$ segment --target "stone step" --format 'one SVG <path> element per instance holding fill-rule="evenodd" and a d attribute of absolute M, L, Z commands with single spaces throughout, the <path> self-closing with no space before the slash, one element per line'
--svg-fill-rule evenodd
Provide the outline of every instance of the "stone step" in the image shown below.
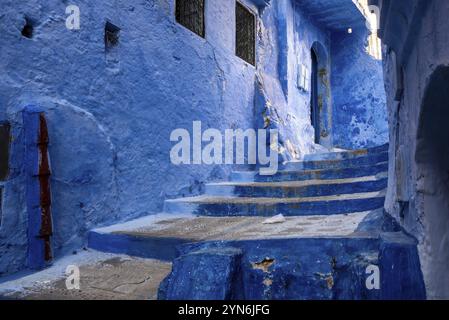
<path fill-rule="evenodd" d="M 197 197 L 183 198 L 170 200 L 166 200 L 164 204 L 164 212 L 171 213 L 193 214 L 204 216 L 273 216 L 278 214 L 282 214 L 286 216 L 319 215 L 341 214 L 345 213 L 356 212 L 378 209 L 383 207 L 385 199 L 385 190 L 380 192 L 358 193 L 316 197 L 277 198 L 249 197 L 223 197 L 202 195 Z"/>
<path fill-rule="evenodd" d="M 136 219 L 129 222 L 92 230 L 88 233 L 88 244 L 89 248 L 104 252 L 170 261 L 177 256 L 177 247 L 184 244 L 212 241 L 243 241 L 300 238 L 335 238 L 359 236 L 376 238 L 379 234 L 378 230 L 382 228 L 383 210 L 375 210 L 374 211 L 358 212 L 345 215 L 305 216 L 286 217 L 284 223 L 265 224 L 266 217 L 200 217 L 192 215 L 178 214 L 159 214 Z M 369 226 L 364 222 L 369 220 Z"/>
<path fill-rule="evenodd" d="M 339 160 L 355 158 L 371 155 L 388 152 L 389 150 L 389 144 L 384 145 L 372 148 L 356 150 L 352 150 L 333 152 L 320 153 L 308 154 L 304 156 L 304 161 L 330 160 Z"/>
<path fill-rule="evenodd" d="M 294 170 L 306 170 L 329 169 L 336 169 L 351 168 L 360 166 L 364 166 L 375 165 L 379 163 L 388 162 L 389 157 L 387 152 L 383 152 L 381 153 L 369 154 L 365 156 L 358 157 L 345 159 L 317 160 L 307 161 L 308 160 L 300 161 L 296 161 L 288 162 L 280 166 L 281 170 L 289 171 Z"/>
<path fill-rule="evenodd" d="M 201 300 L 205 299 L 224 300 L 372 300 L 425 299 L 425 289 L 415 241 L 401 232 L 381 234 L 378 238 L 361 237 L 347 238 L 303 238 L 272 240 L 210 242 L 197 244 L 187 244 L 180 247 L 180 255 L 174 260 L 172 272 L 162 283 L 159 290 L 159 299 L 168 300 Z"/>
<path fill-rule="evenodd" d="M 172 273 L 162 282 L 159 292 L 159 299 L 216 299 L 220 300 L 241 299 L 423 299 L 425 294 L 415 241 L 397 230 L 397 226 L 386 222 L 382 209 L 345 215 L 289 217 L 282 223 L 265 225 L 263 217 L 197 217 L 190 215 L 171 215 L 163 214 L 142 218 L 123 224 L 89 231 L 88 246 L 92 249 L 108 252 L 169 261 L 173 261 Z M 366 285 L 369 266 L 378 267 L 380 272 L 380 289 L 370 290 Z"/>
<path fill-rule="evenodd" d="M 333 195 L 356 193 L 362 193 L 380 191 L 386 189 L 388 181 L 386 173 L 377 176 L 373 176 L 344 179 L 322 180 L 289 181 L 281 182 L 233 182 L 211 183 L 206 185 L 205 190 L 205 194 L 211 196 L 262 197 L 279 197 L 283 198 L 308 197 L 326 196 Z"/>
<path fill-rule="evenodd" d="M 234 182 L 250 182 L 255 181 L 259 182 L 292 181 L 337 179 L 345 179 L 377 175 L 388 171 L 388 161 L 374 165 L 362 166 L 350 168 L 336 169 L 301 170 L 280 170 L 277 174 L 270 176 L 265 176 L 259 175 L 258 171 L 236 171 L 231 174 L 230 180 Z"/>

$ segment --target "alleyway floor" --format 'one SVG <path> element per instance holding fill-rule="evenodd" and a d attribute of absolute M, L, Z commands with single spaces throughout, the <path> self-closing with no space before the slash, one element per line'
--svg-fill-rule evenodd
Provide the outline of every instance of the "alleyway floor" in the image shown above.
<path fill-rule="evenodd" d="M 68 257 L 56 262 L 55 265 L 46 270 L 30 275 L 15 281 L 8 281 L 0 284 L 0 299 L 57 300 L 153 300 L 157 298 L 157 293 L 160 282 L 171 272 L 171 263 L 163 262 L 157 260 L 136 258 L 123 255 L 116 255 L 100 253 L 89 249 Z M 80 290 L 67 290 L 66 281 L 65 269 L 70 265 L 75 265 L 79 267 L 80 273 Z"/>

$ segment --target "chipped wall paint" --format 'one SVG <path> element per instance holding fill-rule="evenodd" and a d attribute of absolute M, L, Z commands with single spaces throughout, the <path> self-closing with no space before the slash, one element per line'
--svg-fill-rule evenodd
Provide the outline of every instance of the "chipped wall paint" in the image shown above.
<path fill-rule="evenodd" d="M 310 121 L 310 92 L 303 91 L 298 86 L 298 74 L 303 64 L 311 71 L 311 49 L 314 43 L 320 43 L 326 52 L 330 53 L 330 32 L 309 18 L 307 14 L 303 13 L 298 6 L 296 1 L 277 1 L 272 4 L 277 10 L 267 10 L 262 19 L 264 48 L 259 48 L 260 56 L 260 67 L 257 74 L 256 96 L 255 100 L 256 116 L 256 127 L 277 128 L 279 132 L 281 161 L 300 159 L 305 155 L 324 148 L 314 144 L 314 131 Z"/>
<path fill-rule="evenodd" d="M 368 35 L 366 30 L 354 29 L 353 33 L 341 32 L 332 34 L 332 69 L 333 123 L 334 146 L 347 149 L 354 149 L 378 146 L 387 143 L 389 139 L 385 92 L 383 81 L 382 61 L 377 60 L 368 53 L 365 47 Z"/>
<path fill-rule="evenodd" d="M 179 245 L 178 257 L 174 261 L 172 272 L 160 285 L 158 298 L 162 300 L 192 300 L 205 299 L 228 300 L 418 300 L 425 299 L 426 295 L 419 263 L 415 240 L 400 232 L 385 232 L 376 237 L 354 238 L 312 238 L 233 241 L 214 241 Z M 379 266 L 382 275 L 380 289 L 371 291 L 365 283 L 368 276 L 366 272 L 367 268 L 373 265 Z M 403 271 L 398 274 L 397 269 Z"/>

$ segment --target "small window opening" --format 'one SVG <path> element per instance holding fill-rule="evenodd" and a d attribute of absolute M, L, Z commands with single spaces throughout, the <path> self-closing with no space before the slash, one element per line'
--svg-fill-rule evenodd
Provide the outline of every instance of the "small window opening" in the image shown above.
<path fill-rule="evenodd" d="M 119 40 L 120 28 L 109 22 L 106 22 L 105 27 L 105 39 L 104 37 L 106 51 L 108 51 L 117 46 L 119 42 Z"/>
<path fill-rule="evenodd" d="M 204 38 L 205 36 L 205 16 L 204 12 L 205 4 L 205 0 L 176 0 L 176 21 L 188 29 L 200 36 Z"/>
<path fill-rule="evenodd" d="M 33 37 L 33 33 L 34 29 L 32 22 L 29 18 L 25 18 L 25 24 L 23 28 L 21 33 L 22 35 L 23 36 L 30 39 Z"/>
<path fill-rule="evenodd" d="M 9 155 L 10 133 L 10 127 L 9 123 L 0 123 L 0 181 L 4 181 L 7 177 L 9 172 Z"/>
<path fill-rule="evenodd" d="M 0 185 L 0 228 L 2 225 L 2 211 L 3 195 L 3 189 Z"/>
<path fill-rule="evenodd" d="M 238 2 L 236 2 L 236 55 L 245 61 L 255 66 L 255 29 L 256 19 L 254 14 L 250 12 L 247 8 Z"/>

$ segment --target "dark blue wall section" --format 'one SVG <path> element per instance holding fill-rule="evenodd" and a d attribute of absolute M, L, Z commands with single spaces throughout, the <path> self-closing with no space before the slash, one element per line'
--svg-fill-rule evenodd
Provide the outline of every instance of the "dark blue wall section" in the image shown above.
<path fill-rule="evenodd" d="M 386 105 L 386 97 L 383 79 L 382 61 L 376 59 L 367 52 L 367 30 L 354 29 L 352 33 L 338 32 L 332 34 L 332 76 L 331 80 L 333 99 L 333 134 L 334 146 L 342 148 L 355 149 L 363 147 L 372 147 L 388 143 L 388 123 Z"/>

